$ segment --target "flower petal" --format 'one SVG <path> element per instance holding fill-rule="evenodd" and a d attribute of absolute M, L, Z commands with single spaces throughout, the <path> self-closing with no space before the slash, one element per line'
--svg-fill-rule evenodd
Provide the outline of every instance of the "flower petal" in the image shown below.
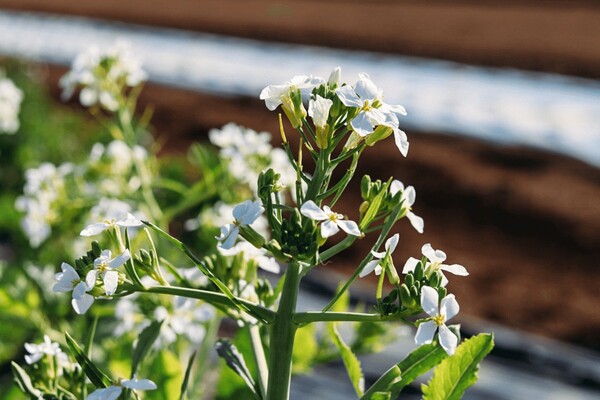
<path fill-rule="evenodd" d="M 456 349 L 458 343 L 458 339 L 450 330 L 447 326 L 441 325 L 439 328 L 439 341 L 441 345 L 449 356 L 453 355 Z"/>
<path fill-rule="evenodd" d="M 122 387 L 116 386 L 109 386 L 111 387 L 98 389 L 91 393 L 87 396 L 86 400 L 117 400 L 122 392 Z"/>
<path fill-rule="evenodd" d="M 406 133 L 401 130 L 397 129 L 394 129 L 394 137 L 395 143 L 401 154 L 405 157 L 407 156 L 409 148 L 409 144 L 408 139 Z"/>
<path fill-rule="evenodd" d="M 391 184 L 390 185 L 390 193 L 393 197 L 394 196 L 400 191 L 404 191 L 404 186 L 402 182 L 398 180 L 393 180 Z"/>
<path fill-rule="evenodd" d="M 417 232 L 422 234 L 424 231 L 424 219 L 416 215 L 412 212 L 408 212 L 406 216 L 413 227 Z"/>
<path fill-rule="evenodd" d="M 446 255 L 443 251 L 439 250 L 434 250 L 431 245 L 432 244 L 426 243 L 422 248 L 422 254 L 426 256 L 431 262 L 442 262 L 446 259 Z"/>
<path fill-rule="evenodd" d="M 444 316 L 446 321 L 449 320 L 459 313 L 460 307 L 453 294 L 449 294 L 443 298 L 440 304 L 440 314 Z"/>
<path fill-rule="evenodd" d="M 337 225 L 345 232 L 350 235 L 357 236 L 361 236 L 362 234 L 358 226 L 354 221 L 348 220 L 337 220 Z"/>
<path fill-rule="evenodd" d="M 423 286 L 421 292 L 421 305 L 424 311 L 429 315 L 433 317 L 438 314 L 439 296 L 437 291 L 431 287 L 427 286 Z"/>
<path fill-rule="evenodd" d="M 109 270 L 104 273 L 103 278 L 104 286 L 105 290 L 105 294 L 109 296 L 113 295 L 116 291 L 118 284 L 119 273 L 115 270 Z"/>
<path fill-rule="evenodd" d="M 414 271 L 417 265 L 417 264 L 421 261 L 415 258 L 411 257 L 406 261 L 402 271 L 403 274 L 407 274 Z"/>
<path fill-rule="evenodd" d="M 454 264 L 450 265 L 442 264 L 439 268 L 443 270 L 451 273 L 458 276 L 468 276 L 469 274 L 464 266 L 458 264 Z"/>
<path fill-rule="evenodd" d="M 427 344 L 432 342 L 437 326 L 433 321 L 428 321 L 420 324 L 418 327 L 415 337 L 415 343 L 419 345 Z"/>
<path fill-rule="evenodd" d="M 80 233 L 81 236 L 87 236 L 85 237 L 97 235 L 105 230 L 109 227 L 109 225 L 105 223 L 94 223 L 85 227 Z"/>
<path fill-rule="evenodd" d="M 362 270 L 359 275 L 360 279 L 361 278 L 368 275 L 375 270 L 375 269 L 379 264 L 380 261 L 378 260 L 373 260 L 369 262 L 368 262 Z"/>
<path fill-rule="evenodd" d="M 346 85 L 334 90 L 340 100 L 345 106 L 349 107 L 353 107 L 362 108 L 363 102 L 358 96 L 352 87 L 348 85 Z"/>
<path fill-rule="evenodd" d="M 227 224 L 221 227 L 221 235 L 215 238 L 219 241 L 219 247 L 226 249 L 230 249 L 234 244 L 236 240 L 239 233 L 239 228 L 233 224 Z"/>
<path fill-rule="evenodd" d="M 320 221 L 326 220 L 330 217 L 322 210 L 311 200 L 309 200 L 302 205 L 300 210 L 301 214 L 313 220 Z"/>
<path fill-rule="evenodd" d="M 86 313 L 89 308 L 90 308 L 94 301 L 94 297 L 93 296 L 86 293 L 81 298 L 77 299 L 73 298 L 72 301 L 72 305 L 76 313 L 80 315 Z"/>
<path fill-rule="evenodd" d="M 122 227 L 133 227 L 142 226 L 143 224 L 142 222 L 133 215 L 131 213 L 127 213 L 126 217 L 116 222 L 116 225 L 118 225 Z"/>
<path fill-rule="evenodd" d="M 351 121 L 351 125 L 354 130 L 359 136 L 364 137 L 370 134 L 374 131 L 374 127 L 372 122 L 368 115 L 363 110 Z"/>
<path fill-rule="evenodd" d="M 134 375 L 134 378 L 130 380 L 123 380 L 121 383 L 122 386 L 127 388 L 141 390 L 153 390 L 157 389 L 157 385 L 152 381 L 148 379 L 137 379 Z"/>
<path fill-rule="evenodd" d="M 323 238 L 327 238 L 334 235 L 339 232 L 339 228 L 337 224 L 331 220 L 327 220 L 321 224 L 321 235 Z"/>
<path fill-rule="evenodd" d="M 115 269 L 126 263 L 131 257 L 128 249 L 127 248 L 124 252 L 108 262 L 107 266 L 112 269 Z"/>
<path fill-rule="evenodd" d="M 385 246 L 386 251 L 390 254 L 394 252 L 396 248 L 399 241 L 399 234 L 397 233 L 391 237 L 386 241 Z"/>

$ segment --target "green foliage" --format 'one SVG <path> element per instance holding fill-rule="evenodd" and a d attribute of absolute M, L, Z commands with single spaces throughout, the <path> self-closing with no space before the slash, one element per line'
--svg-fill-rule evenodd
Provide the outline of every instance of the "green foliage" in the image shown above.
<path fill-rule="evenodd" d="M 66 342 L 71 353 L 81 367 L 86 376 L 87 376 L 95 387 L 100 388 L 105 388 L 111 385 L 112 383 L 111 379 L 98 368 L 87 356 L 76 341 L 67 333 L 65 333 Z"/>
<path fill-rule="evenodd" d="M 349 346 L 344 342 L 338 331 L 335 323 L 331 323 L 328 330 L 331 338 L 340 352 L 344 365 L 354 389 L 359 397 L 363 396 L 364 388 L 364 378 L 360 363 L 360 362 Z"/>
<path fill-rule="evenodd" d="M 316 338 L 316 324 L 310 324 L 299 328 L 296 331 L 295 341 L 302 345 L 294 346 L 292 358 L 292 372 L 295 374 L 309 373 L 315 363 L 319 348 Z"/>
<path fill-rule="evenodd" d="M 172 351 L 164 350 L 157 354 L 147 368 L 150 371 L 158 371 L 152 375 L 152 379 L 159 389 L 145 392 L 144 395 L 146 400 L 178 400 L 180 396 L 180 391 L 184 376 L 184 372 L 179 359 Z"/>
<path fill-rule="evenodd" d="M 427 385 L 423 385 L 422 389 L 424 396 L 424 400 L 456 400 L 462 398 L 464 391 L 475 383 L 478 378 L 477 373 L 479 368 L 479 364 L 483 359 L 492 349 L 494 345 L 492 334 L 480 334 L 476 336 L 466 340 L 459 346 L 458 346 L 454 355 L 445 359 L 435 370 L 433 376 Z"/>
<path fill-rule="evenodd" d="M 131 372 L 131 376 L 136 374 L 139 366 L 146 356 L 159 335 L 160 331 L 163 321 L 154 321 L 140 333 L 137 343 L 133 351 L 132 358 Z"/>

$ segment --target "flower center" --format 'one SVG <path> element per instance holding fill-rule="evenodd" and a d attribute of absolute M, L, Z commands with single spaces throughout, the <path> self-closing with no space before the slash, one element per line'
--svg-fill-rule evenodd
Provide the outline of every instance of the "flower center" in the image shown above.
<path fill-rule="evenodd" d="M 445 321 L 445 317 L 443 315 L 439 314 L 432 318 L 432 319 L 434 323 L 438 326 L 444 325 Z"/>
<path fill-rule="evenodd" d="M 341 216 L 341 215 L 336 213 L 332 213 L 328 215 L 329 219 L 334 222 L 336 222 Z"/>
<path fill-rule="evenodd" d="M 361 109 L 363 111 L 370 111 L 373 107 L 373 106 L 370 100 L 365 100 Z"/>
<path fill-rule="evenodd" d="M 96 267 L 97 270 L 101 272 L 105 272 L 106 271 L 108 267 L 107 268 L 107 264 L 104 260 L 103 262 L 99 263 Z"/>

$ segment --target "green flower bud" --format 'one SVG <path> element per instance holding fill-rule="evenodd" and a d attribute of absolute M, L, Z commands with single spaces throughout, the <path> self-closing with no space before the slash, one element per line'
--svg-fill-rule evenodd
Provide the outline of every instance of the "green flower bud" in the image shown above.
<path fill-rule="evenodd" d="M 240 235 L 254 246 L 257 248 L 262 248 L 266 241 L 264 237 L 253 229 L 250 225 L 246 225 L 239 226 Z"/>
<path fill-rule="evenodd" d="M 411 296 L 411 292 L 409 288 L 406 284 L 402 284 L 400 287 L 400 296 L 401 302 L 405 307 L 409 307 L 413 305 L 414 303 L 413 297 Z"/>
<path fill-rule="evenodd" d="M 347 150 L 351 150 L 355 148 L 363 141 L 363 137 L 362 137 L 355 132 L 353 130 L 344 146 L 344 150 L 349 151 Z"/>
<path fill-rule="evenodd" d="M 375 128 L 374 132 L 365 137 L 365 142 L 368 146 L 372 146 L 376 143 L 388 137 L 393 133 L 393 129 L 384 125 L 380 125 Z"/>

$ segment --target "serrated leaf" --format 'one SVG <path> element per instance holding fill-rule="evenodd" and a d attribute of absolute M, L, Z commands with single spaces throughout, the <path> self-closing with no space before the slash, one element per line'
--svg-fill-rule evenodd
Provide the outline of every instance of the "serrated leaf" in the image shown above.
<path fill-rule="evenodd" d="M 492 349 L 494 345 L 492 334 L 480 334 L 476 336 L 466 340 L 457 348 L 454 355 L 443 360 L 435 370 L 433 376 L 427 385 L 422 385 L 422 390 L 424 395 L 423 400 L 453 400 L 462 398 L 464 391 L 475 383 L 478 378 L 477 374 L 480 363 L 483 359 Z"/>
<path fill-rule="evenodd" d="M 349 346 L 344 342 L 338 331 L 335 323 L 330 323 L 328 326 L 328 330 L 332 340 L 340 352 L 341 356 L 349 377 L 358 397 L 362 397 L 364 390 L 364 378 L 360 363 L 360 362 Z"/>
<path fill-rule="evenodd" d="M 137 372 L 139 365 L 143 360 L 146 356 L 151 347 L 159 336 L 160 331 L 163 321 L 153 321 L 150 325 L 145 328 L 140 334 L 134 350 L 132 355 L 131 376 L 133 377 Z"/>
<path fill-rule="evenodd" d="M 215 345 L 216 350 L 218 355 L 225 360 L 227 366 L 243 379 L 246 385 L 251 391 L 256 399 L 261 399 L 260 391 L 251 374 L 246 364 L 243 356 L 237 349 L 233 343 L 226 339 L 219 339 Z"/>
<path fill-rule="evenodd" d="M 41 392 L 32 385 L 31 379 L 25 370 L 22 369 L 18 364 L 13 361 L 11 365 L 16 383 L 23 392 L 28 394 L 37 398 L 41 395 Z"/>
<path fill-rule="evenodd" d="M 85 374 L 97 388 L 105 388 L 111 385 L 112 383 L 111 379 L 98 368 L 94 364 L 85 354 L 84 352 L 75 340 L 65 331 L 65 336 L 67 345 L 72 354 L 82 368 Z"/>
<path fill-rule="evenodd" d="M 447 353 L 436 343 L 431 343 L 419 347 L 413 351 L 403 360 L 399 363 L 393 366 L 385 373 L 370 387 L 361 400 L 371 399 L 371 394 L 380 391 L 389 391 L 393 399 L 397 397 L 403 388 L 411 383 L 418 377 L 422 375 L 434 367 L 447 357 Z M 399 380 L 396 378 L 401 375 Z"/>

